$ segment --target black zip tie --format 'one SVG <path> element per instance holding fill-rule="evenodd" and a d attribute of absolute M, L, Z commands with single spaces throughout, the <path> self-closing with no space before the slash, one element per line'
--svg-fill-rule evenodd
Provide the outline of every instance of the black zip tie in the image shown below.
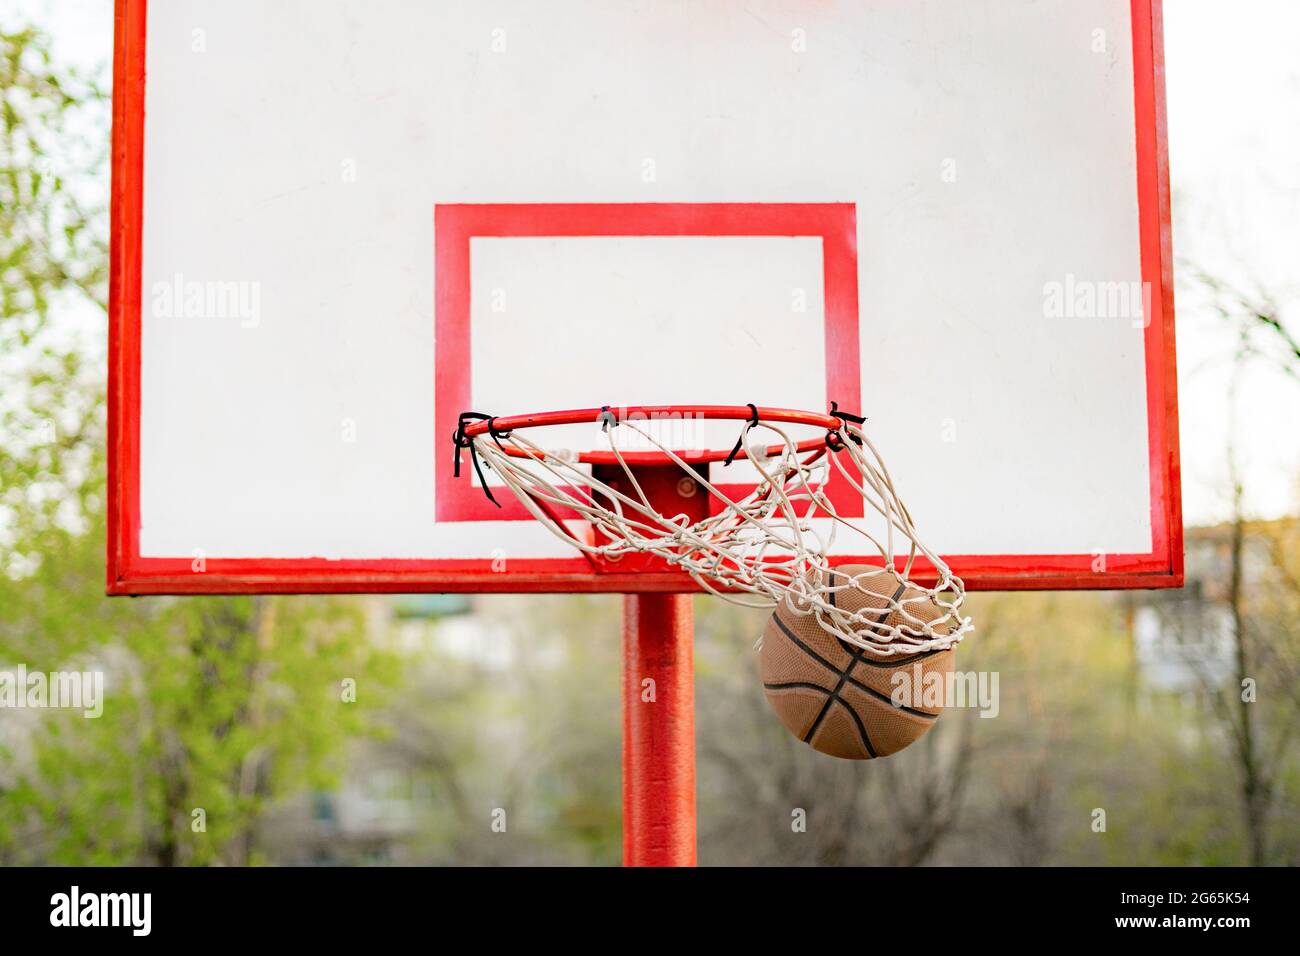
<path fill-rule="evenodd" d="M 831 404 L 830 415 L 855 424 L 861 425 L 865 423 L 866 418 L 838 409 L 838 402 L 832 401 Z"/>
<path fill-rule="evenodd" d="M 488 500 L 492 502 L 498 508 L 502 507 L 492 494 L 482 470 L 479 457 L 474 447 L 470 446 L 471 459 L 480 482 L 483 491 Z"/>
<path fill-rule="evenodd" d="M 469 449 L 474 470 L 479 479 L 482 488 L 488 500 L 498 507 L 502 507 L 492 494 L 484 475 L 481 464 L 472 440 L 465 433 L 466 425 L 472 421 L 489 421 L 489 432 L 495 441 L 500 445 L 493 423 L 496 419 L 485 414 L 472 412 L 463 412 L 459 417 L 457 430 L 452 439 L 457 449 L 454 461 L 454 477 L 460 477 L 461 449 Z"/>
<path fill-rule="evenodd" d="M 601 413 L 597 420 L 601 423 L 602 432 L 608 432 L 609 427 L 617 427 L 620 423 L 614 413 L 610 409 L 610 405 L 602 406 Z"/>
<path fill-rule="evenodd" d="M 510 438 L 511 431 L 502 431 L 498 429 L 495 424 L 497 418 L 493 417 L 487 420 L 487 426 L 489 434 L 500 449 L 504 452 L 507 452 L 501 442 L 501 438 Z"/>
<path fill-rule="evenodd" d="M 860 426 L 865 423 L 866 418 L 846 411 L 840 410 L 836 401 L 832 401 L 829 414 L 840 420 L 842 429 L 849 422 Z M 843 448 L 844 444 L 837 431 L 833 432 L 828 431 L 826 438 L 826 444 L 832 451 L 837 452 Z M 862 446 L 862 439 L 845 429 L 844 434 L 855 444 Z"/>
<path fill-rule="evenodd" d="M 759 414 L 756 406 L 751 403 L 746 403 L 751 412 L 751 418 L 738 437 L 735 445 L 727 457 L 724 462 L 724 467 L 729 466 L 740 452 L 744 438 L 748 431 L 759 424 Z"/>
<path fill-rule="evenodd" d="M 469 412 L 462 412 L 459 417 L 457 429 L 452 439 L 457 450 L 454 460 L 454 477 L 460 477 L 461 457 L 460 450 L 472 447 L 472 441 L 465 435 L 466 426 L 472 421 L 490 420 L 490 416 L 481 413 Z"/>

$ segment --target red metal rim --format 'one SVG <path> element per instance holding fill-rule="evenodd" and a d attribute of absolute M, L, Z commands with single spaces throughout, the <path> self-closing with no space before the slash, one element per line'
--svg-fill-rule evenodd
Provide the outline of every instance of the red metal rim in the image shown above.
<path fill-rule="evenodd" d="M 543 412 L 478 420 L 465 425 L 463 434 L 467 439 L 489 434 L 490 427 L 501 433 L 524 429 L 576 424 L 595 424 L 607 413 L 612 413 L 620 423 L 634 416 L 691 415 L 710 420 L 728 420 L 746 422 L 756 417 L 758 422 L 797 425 L 819 428 L 829 433 L 838 430 L 843 424 L 843 420 L 831 414 L 783 408 L 715 405 L 660 405 L 656 406 L 616 406 Z M 608 465 L 623 462 L 630 465 L 658 465 L 672 463 L 673 459 L 661 451 L 627 451 L 617 455 L 613 451 L 597 451 L 580 452 L 576 460 L 585 464 Z M 704 464 L 726 460 L 731 454 L 731 448 L 673 452 L 682 460 L 694 464 Z M 827 447 L 823 436 L 799 441 L 794 448 L 799 453 L 815 451 Z M 502 447 L 509 456 L 520 458 L 533 457 L 525 450 L 507 444 Z M 767 446 L 767 455 L 775 457 L 785 451 L 785 444 Z M 746 455 L 743 447 L 739 456 Z"/>

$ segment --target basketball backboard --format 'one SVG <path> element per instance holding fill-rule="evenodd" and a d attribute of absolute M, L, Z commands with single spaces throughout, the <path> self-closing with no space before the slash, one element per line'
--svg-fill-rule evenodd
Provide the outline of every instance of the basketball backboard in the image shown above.
<path fill-rule="evenodd" d="M 690 4 L 606 4 L 565 0 L 364 0 L 118 0 L 114 105 L 109 592 L 117 594 L 332 591 L 664 591 L 693 587 L 678 574 L 595 569 L 507 500 L 498 510 L 471 477 L 454 478 L 451 436 L 463 410 L 500 415 L 617 404 L 746 403 L 825 411 L 833 400 L 862 414 L 925 538 L 973 588 L 1161 587 L 1182 582 L 1171 268 L 1159 0 L 1003 0 L 995 4 L 732 0 Z M 687 442 L 730 446 L 735 430 L 685 422 Z M 594 421 L 558 438 L 575 449 L 601 440 Z M 718 481 L 745 482 L 744 464 L 711 466 Z"/>

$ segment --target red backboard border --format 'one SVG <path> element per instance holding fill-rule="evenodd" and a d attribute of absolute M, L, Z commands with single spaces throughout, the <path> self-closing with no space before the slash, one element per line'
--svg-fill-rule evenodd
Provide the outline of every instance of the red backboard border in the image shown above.
<path fill-rule="evenodd" d="M 678 573 L 594 574 L 583 558 L 509 560 L 507 573 L 493 573 L 491 560 L 372 560 L 208 558 L 202 574 L 191 570 L 191 557 L 143 557 L 140 552 L 141 259 L 144 145 L 146 0 L 116 0 L 113 126 L 108 422 L 107 593 L 116 595 L 252 593 L 436 592 L 593 592 L 662 593 L 697 590 L 689 579 Z M 1112 589 L 1178 587 L 1183 583 L 1183 531 L 1181 510 L 1169 187 L 1161 0 L 1131 0 L 1141 261 L 1143 279 L 1153 290 L 1145 342 L 1152 546 L 1146 554 L 1104 555 L 1104 567 L 1091 553 L 945 557 L 972 590 Z M 440 401 L 437 425 L 444 434 L 444 409 Z"/>

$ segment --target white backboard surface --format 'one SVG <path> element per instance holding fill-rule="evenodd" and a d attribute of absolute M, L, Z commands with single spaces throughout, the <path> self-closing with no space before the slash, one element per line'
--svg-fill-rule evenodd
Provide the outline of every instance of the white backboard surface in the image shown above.
<path fill-rule="evenodd" d="M 974 587 L 1161 587 L 1182 577 L 1159 3 L 1002 0 L 998 3 L 766 2 L 647 4 L 520 0 L 408 3 L 391 0 L 119 0 L 114 189 L 112 591 L 668 589 L 667 580 L 600 575 L 534 522 L 493 517 L 472 479 L 449 480 L 450 421 L 467 409 L 498 415 L 609 404 L 718 403 L 825 409 L 831 400 L 857 404 L 925 538 Z M 558 440 L 567 447 L 598 441 L 579 429 Z M 718 425 L 717 444 L 730 445 L 735 429 Z"/>

